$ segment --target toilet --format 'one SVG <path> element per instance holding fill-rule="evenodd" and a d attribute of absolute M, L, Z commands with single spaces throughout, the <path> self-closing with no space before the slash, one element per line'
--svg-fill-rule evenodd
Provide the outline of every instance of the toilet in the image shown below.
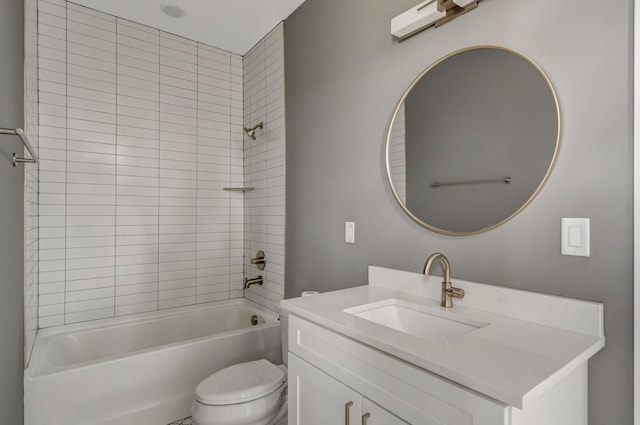
<path fill-rule="evenodd" d="M 287 425 L 287 386 L 288 320 L 287 313 L 281 310 L 280 313 L 283 365 L 277 366 L 265 359 L 236 364 L 214 373 L 205 379 L 196 387 L 195 394 L 191 409 L 192 415 L 197 425 Z"/>

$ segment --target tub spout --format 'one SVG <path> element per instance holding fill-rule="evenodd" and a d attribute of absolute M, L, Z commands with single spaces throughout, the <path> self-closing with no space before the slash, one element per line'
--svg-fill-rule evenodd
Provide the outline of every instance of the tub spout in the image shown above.
<path fill-rule="evenodd" d="M 246 289 L 253 285 L 262 285 L 263 283 L 263 278 L 261 275 L 253 279 L 245 278 L 244 283 L 244 289 Z"/>

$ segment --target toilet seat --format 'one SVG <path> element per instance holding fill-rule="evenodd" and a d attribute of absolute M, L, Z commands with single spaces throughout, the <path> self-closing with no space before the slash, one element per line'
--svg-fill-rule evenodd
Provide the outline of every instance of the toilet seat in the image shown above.
<path fill-rule="evenodd" d="M 281 369 L 264 358 L 256 361 L 232 365 L 213 374 L 200 383 L 196 388 L 195 397 L 198 402 L 207 405 L 220 406 L 244 403 L 261 398 L 275 391 L 286 384 L 286 375 Z"/>

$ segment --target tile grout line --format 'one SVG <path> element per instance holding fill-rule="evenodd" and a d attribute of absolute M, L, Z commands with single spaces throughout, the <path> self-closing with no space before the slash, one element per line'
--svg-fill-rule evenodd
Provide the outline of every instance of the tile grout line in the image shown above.
<path fill-rule="evenodd" d="M 263 73 L 264 95 L 264 113 L 265 127 L 264 138 L 265 150 L 264 163 L 264 183 L 266 210 L 264 221 L 265 223 L 264 231 L 265 251 L 269 241 L 268 232 L 268 216 L 269 199 L 268 192 L 269 194 L 268 179 L 268 146 L 270 135 L 269 129 L 270 125 L 268 113 L 267 90 L 267 45 L 265 39 L 264 48 L 264 69 Z M 266 295 L 268 291 L 269 281 L 269 272 L 265 270 L 265 286 L 263 286 L 263 297 L 267 299 Z M 265 301 L 264 305 L 266 308 L 267 301 Z"/>
<path fill-rule="evenodd" d="M 231 213 L 233 209 L 232 206 L 233 200 L 230 192 L 228 195 L 229 201 L 229 232 L 228 236 L 229 244 L 229 252 L 228 265 L 229 269 L 227 278 L 228 284 L 227 299 L 231 299 L 232 275 L 232 271 L 233 263 L 231 254 L 233 245 L 233 238 Z M 233 119 L 233 113 L 232 102 L 230 102 L 229 111 L 229 123 L 230 121 L 229 130 L 229 182 L 232 187 L 232 172 L 231 174 L 233 158 L 233 127 L 232 123 Z M 231 90 L 232 70 L 232 55 L 229 51 L 229 86 Z"/>
<path fill-rule="evenodd" d="M 117 290 L 116 286 L 117 272 L 117 245 L 118 223 L 118 142 L 119 138 L 118 125 L 119 120 L 118 117 L 118 37 L 118 18 L 116 18 L 114 23 L 115 25 L 115 56 L 114 60 L 115 66 L 115 124 L 115 145 L 114 186 L 114 206 L 115 204 L 114 213 L 114 238 L 113 277 L 113 317 L 116 317 L 117 298 L 116 295 Z"/>
<path fill-rule="evenodd" d="M 157 260 L 156 297 L 156 310 L 160 311 L 160 256 L 161 246 L 160 242 L 161 214 L 161 192 L 160 188 L 161 184 L 160 179 L 160 164 L 162 152 L 161 145 L 162 145 L 161 126 L 161 65 L 162 60 L 161 37 L 161 31 L 158 30 L 158 70 L 157 68 L 158 76 L 158 145 L 158 159 L 157 168 L 158 204 L 157 217 L 158 221 L 157 236 Z"/>
<path fill-rule="evenodd" d="M 65 247 L 64 280 L 64 291 L 63 320 L 63 324 L 67 323 L 67 264 L 68 214 L 68 151 L 67 146 L 68 124 L 68 69 L 69 65 L 68 60 L 68 55 L 67 51 L 69 31 L 68 26 L 68 3 L 65 2 L 65 66 L 65 140 L 65 195 L 64 199 L 65 207 L 65 223 L 64 227 L 65 241 L 64 245 Z"/>
<path fill-rule="evenodd" d="M 200 54 L 199 42 L 196 42 L 196 77 L 196 147 L 195 169 L 196 175 L 195 191 L 196 195 L 196 217 L 195 254 L 196 258 L 195 263 L 194 292 L 194 304 L 198 305 L 198 267 L 199 257 L 198 253 L 199 249 L 198 243 L 199 229 L 199 206 L 200 202 L 199 191 L 199 179 L 200 177 L 198 172 L 200 147 L 200 107 L 199 103 L 200 93 L 200 68 L 199 64 Z"/>

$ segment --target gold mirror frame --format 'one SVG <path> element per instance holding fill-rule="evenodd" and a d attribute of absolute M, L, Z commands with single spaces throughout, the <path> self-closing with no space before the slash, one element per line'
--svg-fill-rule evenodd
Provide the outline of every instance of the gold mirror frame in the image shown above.
<path fill-rule="evenodd" d="M 477 45 L 457 50 L 437 60 L 418 75 L 405 91 L 399 101 L 393 113 L 388 127 L 386 141 L 386 165 L 387 177 L 395 199 L 409 217 L 426 229 L 440 234 L 452 236 L 461 236 L 479 234 L 495 228 L 512 219 L 528 206 L 542 189 L 555 164 L 559 150 L 561 135 L 561 120 L 560 109 L 557 94 L 547 75 L 535 62 L 525 55 L 515 50 L 503 47 L 491 45 Z M 390 149 L 393 126 L 399 111 L 412 90 L 421 79 L 436 66 L 451 57 L 470 51 L 480 49 L 494 49 L 514 54 L 529 63 L 540 75 L 551 92 L 556 110 L 557 128 L 557 135 L 553 154 L 546 172 L 536 188 L 522 205 L 505 218 L 494 224 L 470 231 L 454 231 L 442 229 L 433 226 L 425 222 L 410 211 L 399 195 L 393 183 L 390 165 Z"/>

